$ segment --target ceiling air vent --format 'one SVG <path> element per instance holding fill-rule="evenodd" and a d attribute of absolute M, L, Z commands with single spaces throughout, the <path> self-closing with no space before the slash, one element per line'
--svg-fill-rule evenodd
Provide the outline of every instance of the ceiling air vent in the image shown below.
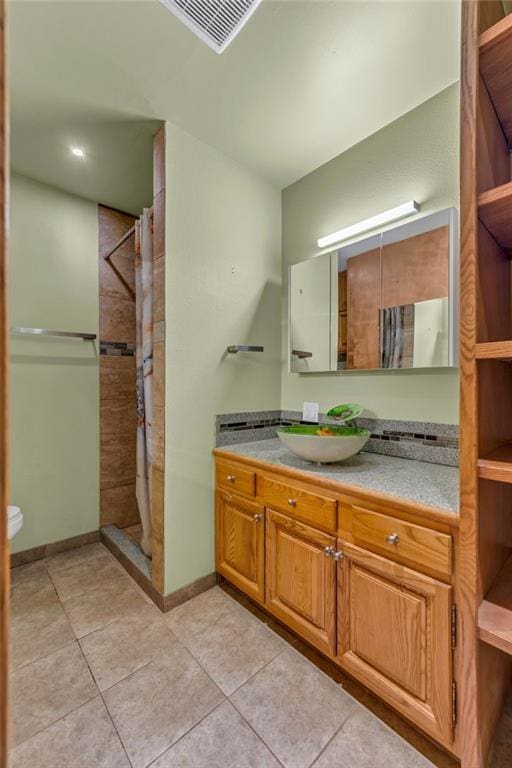
<path fill-rule="evenodd" d="M 256 9 L 261 0 L 160 0 L 164 5 L 195 34 L 217 53 L 221 53 L 237 35 Z"/>

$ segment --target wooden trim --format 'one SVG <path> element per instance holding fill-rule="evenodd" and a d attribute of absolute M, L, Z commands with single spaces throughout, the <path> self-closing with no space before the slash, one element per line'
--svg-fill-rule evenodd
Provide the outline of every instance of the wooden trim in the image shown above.
<path fill-rule="evenodd" d="M 479 651 L 475 628 L 480 591 L 477 566 L 478 487 L 477 482 L 477 417 L 478 409 L 475 352 L 477 337 L 476 297 L 477 293 L 477 245 L 478 231 L 477 208 L 477 114 L 479 79 L 478 48 L 479 4 L 473 0 L 463 0 L 462 8 L 461 126 L 460 197 L 461 236 L 460 241 L 460 440 L 460 513 L 456 579 L 460 645 L 458 653 L 459 719 L 460 723 L 457 736 L 461 751 L 462 767 L 467 768 L 485 768 L 479 736 L 477 701 L 478 680 L 477 669 Z"/>
<path fill-rule="evenodd" d="M 354 499 L 380 504 L 388 504 L 397 510 L 412 514 L 415 518 L 419 516 L 434 523 L 439 523 L 452 527 L 458 525 L 459 518 L 458 514 L 435 507 L 408 500 L 378 491 L 374 491 L 316 475 L 310 476 L 302 470 L 276 465 L 263 460 L 231 453 L 228 448 L 214 448 L 213 453 L 216 458 L 224 461 L 228 460 L 243 465 L 249 465 L 273 474 L 275 476 L 287 477 L 292 479 L 310 483 L 317 489 L 323 488 L 343 496 L 340 500 L 349 503 Z"/>
<path fill-rule="evenodd" d="M 157 197 L 161 192 L 165 201 L 165 180 L 166 176 L 165 159 L 165 146 L 166 142 L 165 125 L 162 125 L 153 137 L 153 268 L 158 255 L 162 268 L 157 270 L 153 269 L 153 329 L 158 324 L 159 330 L 164 332 L 158 335 L 159 343 L 162 343 L 162 352 L 159 356 L 159 367 L 153 368 L 154 384 L 156 375 L 163 377 L 159 383 L 163 396 L 164 403 L 153 404 L 153 460 L 151 494 L 152 534 L 152 582 L 154 589 L 164 597 L 165 591 L 165 356 L 165 204 L 162 211 L 156 204 Z M 156 243 L 160 244 L 158 248 L 154 248 Z"/>
<path fill-rule="evenodd" d="M 9 604 L 9 554 L 7 534 L 7 508 L 9 495 L 8 482 L 8 298 L 8 279 L 7 274 L 8 262 L 7 243 L 8 221 L 8 181 L 9 177 L 8 120 L 6 59 L 6 3 L 0 0 L 0 180 L 0 379 L 0 766 L 7 767 L 8 735 L 8 671 L 9 663 L 8 640 Z"/>

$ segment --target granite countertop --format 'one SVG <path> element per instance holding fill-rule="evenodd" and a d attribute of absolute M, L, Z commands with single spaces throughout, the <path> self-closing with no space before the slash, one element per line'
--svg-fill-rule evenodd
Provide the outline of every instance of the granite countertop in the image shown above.
<path fill-rule="evenodd" d="M 459 502 L 459 468 L 408 459 L 399 458 L 375 453 L 363 452 L 341 463 L 318 466 L 297 457 L 284 447 L 278 438 L 271 439 L 233 445 L 216 449 L 216 454 L 224 453 L 243 457 L 294 470 L 298 470 L 342 484 L 349 491 L 351 487 L 384 494 L 405 501 L 425 505 L 458 516 Z"/>

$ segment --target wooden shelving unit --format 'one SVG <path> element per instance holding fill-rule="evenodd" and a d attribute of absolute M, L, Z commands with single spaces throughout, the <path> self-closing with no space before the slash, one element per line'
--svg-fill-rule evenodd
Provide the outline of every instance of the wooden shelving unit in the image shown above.
<path fill-rule="evenodd" d="M 508 15 L 481 33 L 479 40 L 479 50 L 480 70 L 505 135 L 509 142 L 512 143 L 512 15 Z"/>
<path fill-rule="evenodd" d="M 478 198 L 478 208 L 479 218 L 500 247 L 508 251 L 512 248 L 512 182 L 488 190 L 480 194 Z"/>
<path fill-rule="evenodd" d="M 506 362 L 512 362 L 512 341 L 508 340 L 502 341 L 477 343 L 475 352 L 477 360 L 500 360 Z"/>
<path fill-rule="evenodd" d="M 512 443 L 500 447 L 484 457 L 478 460 L 478 476 L 483 479 L 493 480 L 497 482 L 512 483 Z"/>
<path fill-rule="evenodd" d="M 512 557 L 509 557 L 479 609 L 478 620 L 478 635 L 481 640 L 508 654 L 512 654 Z"/>
<path fill-rule="evenodd" d="M 458 587 L 457 594 L 460 629 L 456 676 L 459 685 L 460 723 L 456 736 L 463 768 L 487 768 L 495 730 L 512 677 L 512 233 L 512 183 L 510 148 L 512 144 L 512 15 L 506 16 L 502 3 L 479 0 L 462 0 L 461 137 L 461 302 L 460 309 L 461 435 L 461 495 L 459 540 L 456 554 Z"/>

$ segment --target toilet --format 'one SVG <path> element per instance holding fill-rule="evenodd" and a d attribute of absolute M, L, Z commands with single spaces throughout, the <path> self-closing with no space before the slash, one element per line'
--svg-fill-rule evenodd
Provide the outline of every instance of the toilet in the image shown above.
<path fill-rule="evenodd" d="M 23 516 L 19 507 L 15 506 L 8 506 L 8 538 L 9 540 L 13 538 L 17 535 L 22 528 L 23 524 Z"/>

